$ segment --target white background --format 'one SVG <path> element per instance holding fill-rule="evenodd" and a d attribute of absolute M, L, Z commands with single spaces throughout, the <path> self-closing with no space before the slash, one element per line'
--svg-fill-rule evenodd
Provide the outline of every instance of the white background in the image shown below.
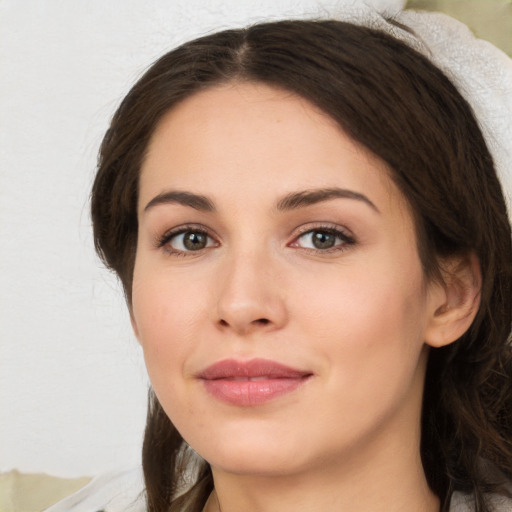
<path fill-rule="evenodd" d="M 103 471 L 138 464 L 144 422 L 147 382 L 140 349 L 132 335 L 122 293 L 114 277 L 104 270 L 93 252 L 88 197 L 94 173 L 97 150 L 112 113 L 133 82 L 155 58 L 182 41 L 212 30 L 241 25 L 274 14 L 285 16 L 315 11 L 316 0 L 107 0 L 0 0 L 0 473 L 15 468 L 24 472 L 41 472 L 68 477 L 97 474 Z M 401 6 L 401 1 L 373 0 L 374 4 Z"/>

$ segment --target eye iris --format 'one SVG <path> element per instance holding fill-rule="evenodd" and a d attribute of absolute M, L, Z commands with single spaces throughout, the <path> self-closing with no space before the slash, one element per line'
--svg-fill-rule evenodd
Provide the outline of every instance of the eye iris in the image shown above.
<path fill-rule="evenodd" d="M 184 234 L 183 243 L 186 249 L 193 251 L 202 249 L 206 247 L 207 243 L 207 237 L 205 234 L 198 232 L 188 232 Z"/>
<path fill-rule="evenodd" d="M 320 249 L 327 249 L 333 247 L 335 244 L 335 236 L 330 233 L 319 231 L 317 231 L 312 233 L 312 242 L 315 248 Z"/>

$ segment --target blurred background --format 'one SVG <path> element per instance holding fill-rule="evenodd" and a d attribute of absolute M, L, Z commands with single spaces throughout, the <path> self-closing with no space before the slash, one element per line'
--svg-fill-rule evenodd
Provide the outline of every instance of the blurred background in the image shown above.
<path fill-rule="evenodd" d="M 417 10 L 422 10 L 443 12 L 465 23 L 473 32 L 478 37 L 487 40 L 500 48 L 512 57 L 512 2 L 509 0 L 407 0 L 406 8 Z"/>

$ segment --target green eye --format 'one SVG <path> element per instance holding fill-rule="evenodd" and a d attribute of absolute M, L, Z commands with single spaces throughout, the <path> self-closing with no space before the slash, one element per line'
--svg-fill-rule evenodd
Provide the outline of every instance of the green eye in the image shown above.
<path fill-rule="evenodd" d="M 304 233 L 297 238 L 297 242 L 293 245 L 303 248 L 321 251 L 326 251 L 337 248 L 342 249 L 343 247 L 354 243 L 354 239 L 341 231 L 336 229 L 313 229 Z"/>
<path fill-rule="evenodd" d="M 335 246 L 336 242 L 336 236 L 331 233 L 320 231 L 314 231 L 311 235 L 311 242 L 313 246 L 317 249 L 328 249 Z"/>
<path fill-rule="evenodd" d="M 184 253 L 198 251 L 215 245 L 214 241 L 205 231 L 188 229 L 190 230 L 183 231 L 166 236 L 161 245 L 166 245 L 171 252 Z"/>
<path fill-rule="evenodd" d="M 181 235 L 183 237 L 182 242 L 183 246 L 188 250 L 193 251 L 202 249 L 206 247 L 208 242 L 208 237 L 206 234 L 199 232 L 188 232 Z"/>

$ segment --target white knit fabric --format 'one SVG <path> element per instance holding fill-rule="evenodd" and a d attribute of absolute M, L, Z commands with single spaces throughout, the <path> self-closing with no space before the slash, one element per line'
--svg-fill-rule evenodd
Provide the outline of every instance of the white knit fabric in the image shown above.
<path fill-rule="evenodd" d="M 488 42 L 476 38 L 464 24 L 443 14 L 434 13 L 402 11 L 396 18 L 413 29 L 425 44 L 424 53 L 453 80 L 459 91 L 471 105 L 486 139 L 490 151 L 493 156 L 498 173 L 508 201 L 510 214 L 512 201 L 512 60 L 503 52 Z"/>

